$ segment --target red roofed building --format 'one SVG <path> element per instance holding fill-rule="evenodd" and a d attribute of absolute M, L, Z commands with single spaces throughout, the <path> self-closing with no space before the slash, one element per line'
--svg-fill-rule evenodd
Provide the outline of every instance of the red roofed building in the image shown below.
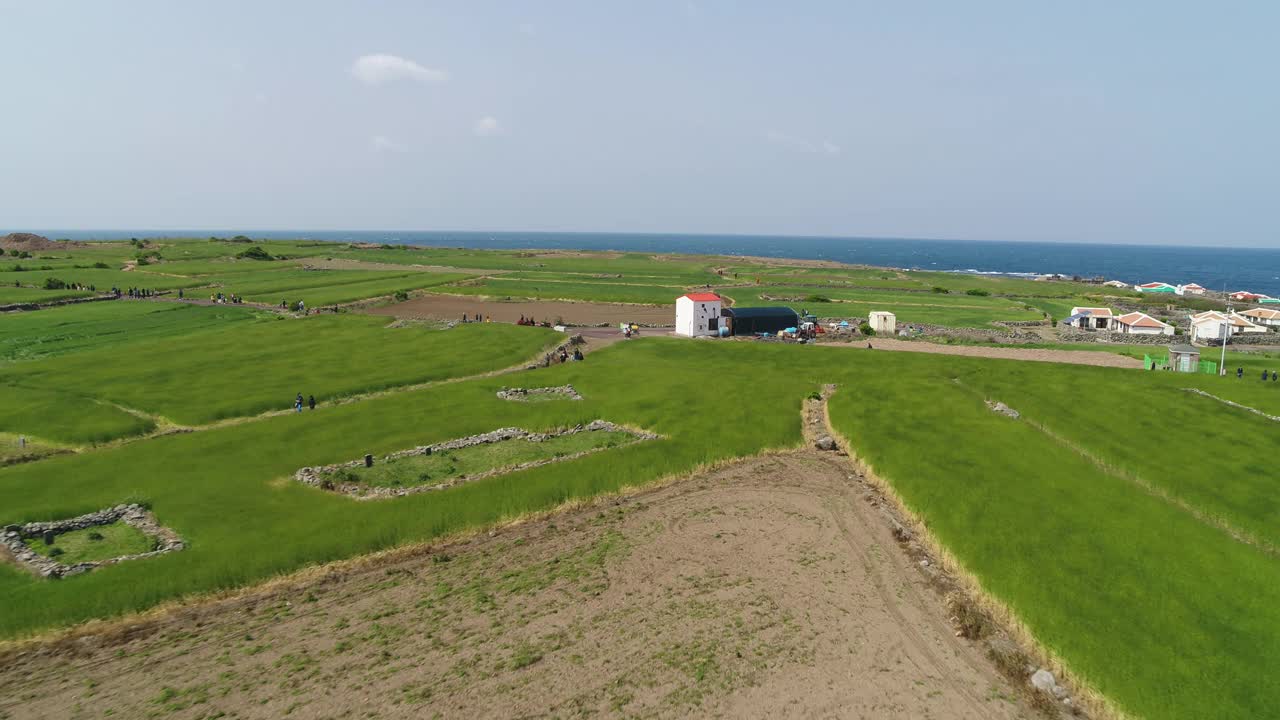
<path fill-rule="evenodd" d="M 676 334 L 690 337 L 709 336 L 719 336 L 722 300 L 717 294 L 709 292 L 695 292 L 683 295 L 676 300 Z"/>

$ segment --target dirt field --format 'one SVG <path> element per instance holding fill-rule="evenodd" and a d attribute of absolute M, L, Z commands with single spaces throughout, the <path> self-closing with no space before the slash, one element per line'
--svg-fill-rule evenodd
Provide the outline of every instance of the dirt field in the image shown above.
<path fill-rule="evenodd" d="M 977 357 L 1074 364 L 1135 369 L 1143 368 L 1142 360 L 1104 351 L 1066 350 L 980 346 L 950 345 L 882 338 L 859 338 L 850 343 L 830 343 L 823 346 L 866 349 L 868 340 L 875 350 L 905 351 Z"/>
<path fill-rule="evenodd" d="M 566 324 L 588 326 L 606 323 L 615 326 L 623 321 L 644 324 L 671 324 L 674 320 L 674 308 L 633 305 L 583 302 L 579 303 L 530 301 L 526 302 L 506 302 L 482 301 L 476 298 L 451 295 L 426 295 L 400 303 L 369 309 L 364 312 L 400 317 L 428 318 L 459 321 L 464 313 L 471 318 L 480 313 L 499 322 L 516 322 L 521 316 L 554 322 L 559 318 Z"/>
<path fill-rule="evenodd" d="M 684 717 L 1016 718 L 1036 715 L 971 641 L 957 637 L 937 592 L 899 546 L 845 457 L 808 450 L 738 463 L 664 488 L 534 521 L 456 544 L 188 610 L 134 630 L 131 640 L 108 643 L 78 641 L 0 659 L 0 718 L 151 717 L 182 718 L 303 718 L 605 716 Z"/>

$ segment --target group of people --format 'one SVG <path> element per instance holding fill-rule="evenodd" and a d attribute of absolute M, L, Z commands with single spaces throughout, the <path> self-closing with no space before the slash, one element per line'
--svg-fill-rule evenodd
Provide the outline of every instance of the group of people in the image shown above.
<path fill-rule="evenodd" d="M 117 297 L 127 294 L 131 298 L 146 298 L 153 297 L 156 293 L 151 289 L 129 287 L 126 291 L 116 287 L 112 287 L 112 293 Z"/>
<path fill-rule="evenodd" d="M 1269 371 L 1264 369 L 1261 373 L 1261 380 L 1265 382 L 1269 376 L 1271 382 L 1276 382 L 1278 377 L 1280 377 L 1275 370 Z M 1236 375 L 1238 379 L 1242 379 L 1244 375 L 1244 367 L 1238 367 Z"/>
<path fill-rule="evenodd" d="M 235 294 L 225 294 L 222 292 L 218 292 L 215 294 L 210 296 L 210 300 L 218 304 L 224 304 L 228 303 L 233 304 L 243 304 L 243 298 Z M 179 291 L 179 298 L 182 297 L 181 291 Z"/>
<path fill-rule="evenodd" d="M 543 366 L 548 367 L 555 362 L 564 363 L 572 361 L 583 361 L 585 357 L 580 348 L 575 348 L 571 355 L 566 348 L 562 347 L 556 352 L 549 353 L 544 357 Z"/>
<path fill-rule="evenodd" d="M 301 413 L 304 405 L 304 399 L 302 393 L 297 393 L 294 406 L 296 412 Z M 310 410 L 314 410 L 316 406 L 316 400 L 314 395 L 310 395 L 305 402 Z"/>
<path fill-rule="evenodd" d="M 551 323 L 545 320 L 541 323 L 538 323 L 533 317 L 525 318 L 522 314 L 516 324 L 522 326 L 528 326 L 533 327 L 537 326 L 546 327 L 552 327 Z M 464 323 L 465 321 L 465 315 L 464 317 Z"/>
<path fill-rule="evenodd" d="M 621 327 L 625 339 L 629 339 L 639 335 L 639 325 L 623 323 Z"/>
<path fill-rule="evenodd" d="M 462 323 L 479 322 L 486 322 L 484 315 L 480 313 L 475 314 L 473 318 L 469 319 L 467 314 L 465 312 L 462 317 Z M 488 321 L 492 321 L 491 316 Z"/>

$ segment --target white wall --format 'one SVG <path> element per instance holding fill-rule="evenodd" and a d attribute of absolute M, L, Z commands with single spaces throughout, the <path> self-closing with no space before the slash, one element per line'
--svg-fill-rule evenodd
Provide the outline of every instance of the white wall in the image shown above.
<path fill-rule="evenodd" d="M 696 302 L 686 297 L 679 297 L 676 302 L 676 334 L 691 337 L 711 335 L 718 335 L 718 330 L 709 330 L 711 320 L 717 320 L 717 327 L 723 322 L 720 317 L 721 313 L 721 305 L 720 301 Z"/>
<path fill-rule="evenodd" d="M 896 318 L 893 313 L 885 312 L 873 312 L 869 314 L 868 323 L 877 334 L 892 334 L 896 332 Z"/>

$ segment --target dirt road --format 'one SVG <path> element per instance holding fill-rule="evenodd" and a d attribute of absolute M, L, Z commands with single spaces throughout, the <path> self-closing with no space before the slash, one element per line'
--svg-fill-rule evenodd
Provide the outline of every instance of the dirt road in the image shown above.
<path fill-rule="evenodd" d="M 542 302 L 538 301 L 510 302 L 483 301 L 477 298 L 443 294 L 427 295 L 396 304 L 367 309 L 363 312 L 397 317 L 460 320 L 465 313 L 470 318 L 480 313 L 496 321 L 514 323 L 521 317 L 532 317 L 538 321 L 556 322 L 559 318 L 565 325 L 590 326 L 606 323 L 615 327 L 622 321 L 650 325 L 671 324 L 674 320 L 674 307 L 668 307 L 582 302 Z"/>
<path fill-rule="evenodd" d="M 1050 362 L 1135 369 L 1142 369 L 1143 364 L 1141 360 L 1105 351 L 1068 350 L 956 345 L 947 345 L 918 341 L 907 341 L 877 337 L 873 338 L 859 338 L 850 343 L 825 343 L 824 346 L 865 349 L 869 341 L 874 350 L 902 351 L 1042 362 Z"/>
<path fill-rule="evenodd" d="M 1021 697 L 968 640 L 956 637 L 941 600 L 895 540 L 848 467 L 845 457 L 806 450 L 741 462 L 655 490 L 501 530 L 472 540 L 234 600 L 182 611 L 118 644 L 75 643 L 0 664 L 0 718 L 122 717 L 253 718 L 620 716 L 683 717 L 1013 718 L 1034 716 Z"/>

